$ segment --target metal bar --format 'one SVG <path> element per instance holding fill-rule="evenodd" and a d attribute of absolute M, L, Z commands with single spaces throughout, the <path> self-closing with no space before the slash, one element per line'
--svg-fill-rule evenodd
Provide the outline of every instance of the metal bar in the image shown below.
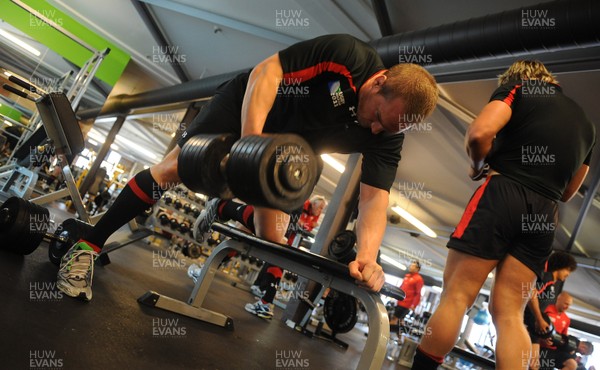
<path fill-rule="evenodd" d="M 263 248 L 252 246 L 234 239 L 230 239 L 223 242 L 216 247 L 203 268 L 193 291 L 188 301 L 191 306 L 200 308 L 203 303 L 220 263 L 231 250 L 236 250 L 241 253 L 248 253 L 255 257 L 298 274 L 323 285 L 355 297 L 361 301 L 365 307 L 369 322 L 369 332 L 366 343 L 356 368 L 360 370 L 380 370 L 383 363 L 389 336 L 389 323 L 386 309 L 377 293 L 369 291 L 356 285 L 350 276 L 340 277 L 337 272 L 318 269 L 304 261 L 298 261 L 294 255 L 296 251 L 290 248 L 288 256 L 268 248 Z M 173 311 L 182 314 L 180 310 Z M 178 304 L 176 309 L 182 306 Z"/>
<path fill-rule="evenodd" d="M 81 183 L 79 190 L 81 194 L 85 194 L 89 189 L 92 184 L 95 177 L 100 167 L 103 160 L 104 160 L 110 149 L 110 145 L 114 142 L 116 136 L 122 127 L 126 118 L 125 114 L 120 116 L 118 116 L 110 130 L 97 156 L 88 173 Z"/>
<path fill-rule="evenodd" d="M 118 113 L 128 113 L 131 109 L 156 106 L 195 100 L 212 96 L 217 87 L 223 83 L 231 79 L 240 73 L 248 70 L 246 69 L 216 76 L 209 77 L 198 80 L 194 80 L 177 85 L 132 95 L 120 95 L 108 98 L 104 106 L 77 112 L 77 116 L 83 120 L 97 117 L 108 116 L 113 116 Z"/>
<path fill-rule="evenodd" d="M 97 50 L 90 45 L 59 25 L 55 22 L 47 18 L 36 10 L 19 0 L 10 0 L 14 3 L 46 23 L 69 38 L 93 53 L 95 53 Z"/>
<path fill-rule="evenodd" d="M 381 32 L 382 36 L 388 36 L 393 34 L 393 32 L 389 15 L 385 1 L 387 0 L 372 0 L 371 2 L 374 13 Z"/>
<path fill-rule="evenodd" d="M 64 188 L 57 191 L 38 197 L 31 200 L 31 202 L 38 205 L 42 205 L 51 203 L 57 200 L 62 199 L 68 196 L 69 196 L 70 193 L 68 188 Z"/>
<path fill-rule="evenodd" d="M 131 0 L 132 4 L 137 10 L 146 26 L 154 38 L 157 43 L 165 49 L 170 61 L 174 61 L 179 60 L 176 54 L 172 49 L 171 44 L 167 38 L 163 29 L 160 25 L 154 13 L 148 5 L 138 0 Z M 169 63 L 179 78 L 181 82 L 186 82 L 192 80 L 185 69 L 179 64 L 174 62 Z"/>
<path fill-rule="evenodd" d="M 194 7 L 171 1 L 165 0 L 142 0 L 143 2 L 172 11 L 220 25 L 230 28 L 258 37 L 276 42 L 285 45 L 290 45 L 302 40 L 298 38 L 281 33 L 273 31 L 267 28 L 261 27 L 220 15 Z M 275 17 L 272 21 L 275 22 Z"/>
<path fill-rule="evenodd" d="M 68 188 L 72 203 L 79 216 L 79 219 L 87 223 L 90 223 L 89 215 L 85 208 L 80 194 L 78 190 L 73 176 L 70 169 L 69 164 L 67 160 L 64 155 L 58 155 L 59 159 L 62 166 L 62 172 L 65 179 L 65 184 Z"/>

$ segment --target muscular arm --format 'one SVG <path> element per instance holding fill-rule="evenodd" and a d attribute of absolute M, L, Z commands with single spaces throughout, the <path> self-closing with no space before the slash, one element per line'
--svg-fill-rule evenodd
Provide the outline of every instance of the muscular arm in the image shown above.
<path fill-rule="evenodd" d="M 484 165 L 485 158 L 491 149 L 493 140 L 496 135 L 508 122 L 513 112 L 508 105 L 501 101 L 494 100 L 486 105 L 472 123 L 468 129 L 466 134 L 465 141 L 466 150 L 471 160 L 471 167 L 478 172 Z"/>
<path fill-rule="evenodd" d="M 361 183 L 360 187 L 359 216 L 357 222 L 357 253 L 356 260 L 350 263 L 349 267 L 351 276 L 362 282 L 366 286 L 375 291 L 379 291 L 385 281 L 382 268 L 376 262 L 378 251 L 382 241 L 386 225 L 386 211 L 389 200 L 389 194 L 387 191 L 380 189 Z"/>
<path fill-rule="evenodd" d="M 547 329 L 549 325 L 544 319 L 539 305 L 539 301 L 537 296 L 537 292 L 534 292 L 534 293 L 531 298 L 527 304 L 533 313 L 535 317 L 537 329 L 538 329 L 544 333 Z"/>
<path fill-rule="evenodd" d="M 583 164 L 575 174 L 567 186 L 563 195 L 561 199 L 562 202 L 566 202 L 570 200 L 577 192 L 586 177 L 589 170 L 589 166 L 584 164 Z"/>
<path fill-rule="evenodd" d="M 261 134 L 267 117 L 273 105 L 276 97 L 279 84 L 283 77 L 283 71 L 278 54 L 274 54 L 257 65 L 251 72 L 242 104 L 241 120 L 242 118 L 242 136 Z"/>

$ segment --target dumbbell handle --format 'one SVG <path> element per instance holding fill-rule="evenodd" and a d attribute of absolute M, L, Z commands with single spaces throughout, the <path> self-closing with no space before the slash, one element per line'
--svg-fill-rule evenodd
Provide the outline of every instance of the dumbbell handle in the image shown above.
<path fill-rule="evenodd" d="M 54 234 L 50 233 L 46 233 L 45 232 L 44 237 L 51 240 L 56 241 L 63 243 L 67 243 L 69 239 L 68 238 L 60 237 Z"/>
<path fill-rule="evenodd" d="M 391 284 L 387 283 L 385 283 L 381 289 L 380 292 L 382 294 L 400 301 L 404 300 L 406 296 L 405 292 L 401 289 Z"/>
<path fill-rule="evenodd" d="M 6 90 L 11 92 L 17 95 L 27 99 L 30 99 L 29 95 L 26 93 L 11 86 L 7 84 L 3 84 L 3 88 Z"/>

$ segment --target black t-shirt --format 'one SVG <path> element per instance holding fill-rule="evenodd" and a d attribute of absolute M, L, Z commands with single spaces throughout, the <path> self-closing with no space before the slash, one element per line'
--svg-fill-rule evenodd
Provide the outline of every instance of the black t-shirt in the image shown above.
<path fill-rule="evenodd" d="M 487 160 L 491 168 L 550 199 L 560 200 L 569 182 L 582 164 L 589 164 L 596 135 L 594 126 L 575 102 L 563 94 L 560 86 L 536 80 L 510 82 L 497 88 L 490 100 L 504 101 L 512 110 L 512 115 L 509 121 L 497 134 Z"/>
<path fill-rule="evenodd" d="M 372 75 L 385 68 L 379 56 L 371 46 L 349 35 L 327 35 L 293 45 L 279 52 L 284 75 L 280 82 L 277 97 L 265 123 L 264 132 L 286 132 L 297 133 L 306 139 L 317 153 L 354 153 L 358 152 L 363 154 L 361 182 L 388 191 L 391 187 L 395 178 L 404 136 L 404 134 L 391 134 L 383 132 L 375 135 L 367 128 L 360 127 L 356 118 L 358 103 L 358 93 L 361 87 Z"/>
<path fill-rule="evenodd" d="M 552 272 L 544 272 L 541 277 L 537 279 L 536 284 L 537 295 L 540 311 L 543 313 L 548 306 L 556 304 L 557 297 L 562 292 L 564 281 L 558 280 L 554 282 Z M 528 305 L 525 310 L 525 323 L 529 322 L 533 323 L 535 321 L 535 317 Z"/>

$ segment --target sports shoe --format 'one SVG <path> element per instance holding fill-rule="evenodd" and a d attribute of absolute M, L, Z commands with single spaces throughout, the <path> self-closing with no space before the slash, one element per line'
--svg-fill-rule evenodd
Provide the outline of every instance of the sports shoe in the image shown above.
<path fill-rule="evenodd" d="M 94 267 L 94 261 L 98 254 L 86 243 L 82 241 L 73 245 L 66 254 L 62 257 L 59 271 L 57 277 L 57 288 L 69 296 L 88 301 L 92 300 L 92 282 Z"/>
<path fill-rule="evenodd" d="M 245 310 L 262 318 L 269 319 L 273 318 L 273 312 L 270 307 L 269 303 L 264 303 L 260 300 L 254 303 L 249 303 L 245 305 Z"/>
<path fill-rule="evenodd" d="M 218 207 L 220 200 L 219 198 L 213 198 L 206 203 L 205 208 L 201 212 L 194 223 L 193 229 L 193 233 L 194 239 L 198 241 L 202 241 L 204 234 L 208 232 L 213 222 L 217 219 L 217 215 Z"/>
<path fill-rule="evenodd" d="M 190 278 L 196 283 L 201 273 L 202 266 L 200 266 L 196 264 L 193 264 L 189 266 L 188 271 L 187 273 Z"/>
<path fill-rule="evenodd" d="M 265 290 L 261 290 L 259 286 L 257 285 L 252 285 L 250 288 L 251 292 L 255 295 L 260 297 L 265 296 L 263 295 L 267 292 Z"/>

